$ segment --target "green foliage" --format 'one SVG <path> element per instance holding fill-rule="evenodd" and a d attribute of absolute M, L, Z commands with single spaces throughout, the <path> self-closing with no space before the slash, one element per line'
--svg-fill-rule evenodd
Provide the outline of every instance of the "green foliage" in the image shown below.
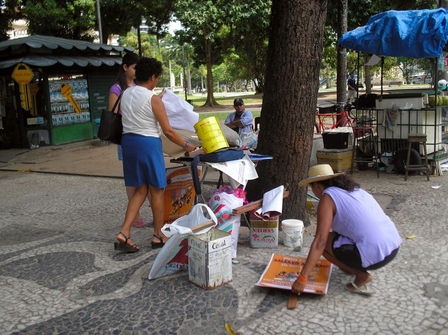
<path fill-rule="evenodd" d="M 101 0 L 101 12 L 102 22 L 103 40 L 106 41 L 109 36 L 113 34 L 120 35 L 124 35 L 128 33 L 132 27 L 136 28 L 141 24 L 142 18 L 146 18 L 146 24 L 149 26 L 148 33 L 157 37 L 157 39 L 166 34 L 166 25 L 169 21 L 173 7 L 174 0 Z"/>
<path fill-rule="evenodd" d="M 228 4 L 228 2 L 223 0 L 217 0 L 213 1 L 209 0 L 205 1 L 189 0 L 177 0 L 175 6 L 176 17 L 180 20 L 187 31 L 194 31 L 199 36 L 210 41 L 214 41 L 216 37 L 215 34 L 221 27 L 225 21 Z"/>
<path fill-rule="evenodd" d="M 146 24 L 148 25 L 149 29 L 148 33 L 155 35 L 159 39 L 167 34 L 167 25 L 170 21 L 176 0 L 141 0 L 143 8 L 143 16 L 146 20 Z"/>
<path fill-rule="evenodd" d="M 205 49 L 206 41 L 212 42 L 212 64 L 225 62 L 227 70 L 234 75 L 233 80 L 243 77 L 246 79 L 254 79 L 261 91 L 263 86 L 266 58 L 269 21 L 271 1 L 255 0 L 240 1 L 236 0 L 225 1 L 221 0 L 210 1 L 178 0 L 175 7 L 176 15 L 185 27 L 185 31 L 179 34 L 181 40 L 189 42 L 194 47 L 196 58 L 196 65 L 206 62 Z M 229 68 L 228 60 L 233 58 L 240 70 Z"/>
<path fill-rule="evenodd" d="M 142 56 L 147 57 L 152 57 L 157 59 L 162 60 L 157 43 L 156 37 L 152 35 L 145 33 L 141 33 Z M 119 44 L 123 46 L 132 47 L 137 49 L 138 45 L 138 40 L 137 35 L 134 31 L 129 31 L 126 35 L 119 38 Z"/>
<path fill-rule="evenodd" d="M 21 11 L 29 23 L 28 29 L 31 34 L 38 34 L 54 36 L 72 39 L 88 40 L 92 40 L 90 33 L 95 26 L 95 0 L 21 0 Z"/>
<path fill-rule="evenodd" d="M 120 35 L 125 35 L 130 31 L 132 27 L 136 27 L 140 24 L 142 7 L 140 1 L 136 0 L 100 0 L 100 7 L 103 38 L 105 44 L 109 36 L 113 34 Z"/>
<path fill-rule="evenodd" d="M 266 59 L 268 42 L 269 22 L 271 5 L 271 1 L 255 0 L 247 0 L 249 1 L 235 3 L 232 9 L 231 17 L 235 19 L 232 22 L 232 35 L 233 47 L 232 51 L 239 57 L 234 59 L 240 68 L 239 75 L 239 79 L 253 79 L 256 85 L 257 92 L 262 92 L 264 87 L 264 78 L 266 67 Z"/>

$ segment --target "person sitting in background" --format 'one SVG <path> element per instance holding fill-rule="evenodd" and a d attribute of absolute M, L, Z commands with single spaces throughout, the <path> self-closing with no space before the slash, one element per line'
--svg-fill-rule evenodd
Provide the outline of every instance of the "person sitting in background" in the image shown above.
<path fill-rule="evenodd" d="M 151 206 L 154 223 L 154 231 L 151 243 L 153 249 L 162 247 L 166 240 L 161 231 L 164 221 L 164 189 L 167 183 L 164 156 L 162 150 L 161 131 L 171 141 L 181 147 L 188 153 L 197 148 L 181 138 L 175 130 L 171 127 L 160 96 L 156 95 L 153 90 L 157 84 L 162 71 L 162 63 L 153 58 L 142 57 L 136 65 L 136 85 L 128 88 L 123 93 L 120 106 L 122 115 L 123 131 L 122 141 L 123 155 L 123 167 L 125 186 L 135 187 L 135 192 L 129 200 L 123 224 L 116 238 L 115 249 L 125 252 L 135 252 L 139 250 L 138 246 L 130 239 L 131 226 L 138 214 L 141 207 L 150 192 Z"/>
<path fill-rule="evenodd" d="M 309 177 L 298 184 L 302 187 L 310 184 L 313 192 L 320 200 L 317 211 L 317 223 L 316 234 L 313 241 L 306 261 L 298 277 L 292 287 L 292 292 L 299 293 L 303 291 L 313 268 L 322 255 L 328 260 L 344 271 L 355 275 L 354 280 L 346 285 L 346 289 L 353 293 L 365 295 L 370 295 L 374 292 L 368 291 L 367 284 L 374 279 L 368 271 L 380 268 L 389 263 L 397 254 L 402 241 L 394 224 L 374 198 L 349 177 L 342 173 L 335 174 L 329 164 L 320 164 L 310 167 L 309 172 Z"/>
<path fill-rule="evenodd" d="M 138 55 L 132 52 L 124 54 L 117 76 L 116 81 L 109 90 L 108 105 L 108 109 L 110 110 L 114 107 L 116 102 L 124 90 L 131 86 L 135 85 L 134 81 L 135 79 L 135 67 L 139 59 Z M 139 213 L 138 213 L 133 223 L 133 227 L 144 227 L 145 224 Z M 131 198 L 135 191 L 135 187 L 126 187 L 126 192 L 128 200 Z M 123 157 L 121 145 L 117 145 L 117 150 L 118 160 L 123 161 Z M 119 106 L 117 106 L 115 112 L 120 113 Z"/>
<path fill-rule="evenodd" d="M 236 98 L 233 103 L 235 111 L 229 114 L 225 121 L 226 125 L 235 131 L 240 135 L 243 133 L 250 133 L 253 129 L 253 117 L 251 112 L 245 109 L 244 101 L 240 98 Z"/>

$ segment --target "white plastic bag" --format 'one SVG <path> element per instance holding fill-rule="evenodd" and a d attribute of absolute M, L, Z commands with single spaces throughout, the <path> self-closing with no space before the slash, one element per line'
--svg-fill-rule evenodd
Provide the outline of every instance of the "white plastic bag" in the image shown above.
<path fill-rule="evenodd" d="M 188 235 L 195 235 L 207 232 L 211 227 L 202 230 L 195 233 L 191 232 L 191 228 L 208 221 L 219 222 L 211 209 L 206 204 L 196 204 L 192 209 L 189 214 L 181 217 L 176 220 L 171 224 L 167 224 L 163 226 L 162 231 L 165 236 L 170 237 L 158 254 L 153 264 L 149 274 L 148 279 L 154 279 L 159 277 L 168 275 L 188 269 L 188 258 L 187 254 L 188 248 Z"/>
<path fill-rule="evenodd" d="M 175 129 L 186 130 L 190 132 L 195 132 L 194 126 L 199 120 L 199 114 L 193 111 L 193 106 L 186 101 L 182 99 L 170 90 L 165 88 L 165 92 L 162 97 L 162 98 L 169 121 L 170 125 Z"/>
<path fill-rule="evenodd" d="M 218 191 L 215 191 L 213 195 L 209 201 L 209 206 L 213 211 L 217 218 L 218 224 L 217 229 L 230 233 L 232 238 L 232 258 L 236 258 L 237 254 L 237 246 L 239 234 L 241 215 L 232 216 L 232 209 L 242 206 L 244 202 L 244 198 L 237 197 L 235 194 L 230 194 L 224 191 Z"/>
<path fill-rule="evenodd" d="M 252 149 L 256 149 L 258 141 L 258 136 L 256 132 L 250 131 L 251 132 L 247 132 L 243 133 L 240 135 L 241 145 L 242 148 Z"/>

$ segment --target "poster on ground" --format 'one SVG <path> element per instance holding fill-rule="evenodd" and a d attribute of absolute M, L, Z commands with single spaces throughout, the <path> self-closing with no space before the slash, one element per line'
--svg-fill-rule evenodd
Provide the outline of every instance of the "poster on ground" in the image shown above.
<path fill-rule="evenodd" d="M 279 288 L 280 289 L 291 290 L 292 285 L 298 276 L 307 258 L 273 254 L 271 259 L 256 285 L 263 287 Z M 323 295 L 327 293 L 332 268 L 332 264 L 328 261 L 324 259 L 320 259 L 316 264 L 308 278 L 308 282 L 304 290 L 305 293 L 319 294 Z"/>

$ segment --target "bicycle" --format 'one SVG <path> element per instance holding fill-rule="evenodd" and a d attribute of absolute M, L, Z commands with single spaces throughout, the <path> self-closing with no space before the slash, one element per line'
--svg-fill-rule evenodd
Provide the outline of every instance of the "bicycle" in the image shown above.
<path fill-rule="evenodd" d="M 316 114 L 317 118 L 316 126 L 317 133 L 321 133 L 328 129 L 334 129 L 340 127 L 352 127 L 355 120 L 351 117 L 350 113 L 351 105 L 345 105 L 342 109 L 342 111 L 340 107 L 336 107 L 336 113 L 319 113 L 319 109 Z M 327 117 L 331 117 L 331 125 L 329 125 L 327 121 L 326 123 Z"/>

